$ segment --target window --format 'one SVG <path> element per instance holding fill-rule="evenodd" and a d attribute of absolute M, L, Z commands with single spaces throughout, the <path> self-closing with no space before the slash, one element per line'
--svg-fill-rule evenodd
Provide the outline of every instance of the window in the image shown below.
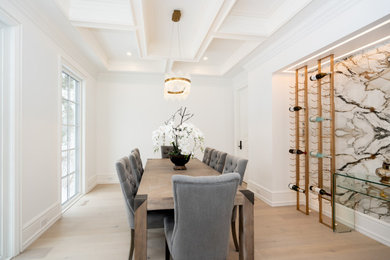
<path fill-rule="evenodd" d="M 62 73 L 62 121 L 61 125 L 62 129 L 61 155 L 62 153 L 61 182 L 61 201 L 63 205 L 80 193 L 80 178 L 81 180 L 80 171 L 81 154 L 80 129 L 81 122 L 80 113 L 80 92 L 80 80 L 65 70 Z"/>

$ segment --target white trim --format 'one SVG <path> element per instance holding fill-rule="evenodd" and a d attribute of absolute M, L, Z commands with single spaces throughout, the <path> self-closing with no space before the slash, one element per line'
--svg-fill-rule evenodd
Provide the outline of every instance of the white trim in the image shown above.
<path fill-rule="evenodd" d="M 23 1 L 9 1 L 14 8 L 21 12 L 22 16 L 26 18 L 33 23 L 33 25 L 41 31 L 45 36 L 49 37 L 55 46 L 59 48 L 60 52 L 65 55 L 66 54 L 67 59 L 72 61 L 77 64 L 81 67 L 85 67 L 88 74 L 94 76 L 92 77 L 97 77 L 99 69 L 99 65 L 89 59 L 81 49 L 80 45 L 74 43 L 69 39 L 69 35 L 64 34 L 64 33 L 52 24 L 45 20 L 40 11 L 38 7 L 33 2 Z"/>
<path fill-rule="evenodd" d="M 337 204 L 336 210 L 338 210 L 337 214 L 340 221 L 348 226 L 353 227 L 354 225 L 355 230 L 383 244 L 390 247 L 390 224 L 368 215 L 354 210 L 344 206 Z M 352 215 L 352 220 L 350 219 Z"/>
<path fill-rule="evenodd" d="M 32 243 L 41 235 L 53 224 L 62 216 L 61 209 L 61 201 L 57 201 L 50 206 L 44 211 L 25 224 L 22 231 L 22 251 L 24 250 Z"/>
<path fill-rule="evenodd" d="M 20 23 L 3 9 L 0 7 L 0 12 L 1 22 L 5 25 L 4 32 L 5 37 L 4 44 L 5 51 L 4 60 L 4 74 L 2 79 L 5 87 L 2 89 L 3 105 L 2 117 L 3 121 L 3 128 L 2 132 L 4 142 L 2 142 L 3 156 L 3 162 L 1 166 L 3 171 L 4 198 L 3 202 L 4 237 L 3 243 L 4 255 L 1 256 L 2 260 L 20 253 L 21 235 L 21 184 L 20 180 L 21 158 L 21 105 L 21 46 L 22 36 Z"/>
<path fill-rule="evenodd" d="M 282 206 L 288 206 L 295 205 L 296 201 L 295 192 L 289 190 L 283 191 L 272 191 L 267 188 L 263 187 L 263 186 L 252 181 L 247 181 L 248 185 L 247 188 L 252 191 L 255 195 L 257 197 L 269 205 L 273 207 Z"/>
<path fill-rule="evenodd" d="M 84 132 L 85 126 L 85 92 L 86 76 L 72 65 L 67 59 L 60 55 L 59 60 L 58 84 L 59 110 L 59 141 L 59 160 L 58 164 L 59 170 L 58 176 L 59 176 L 59 197 L 61 202 L 62 191 L 61 187 L 62 181 L 62 173 L 61 175 L 62 167 L 62 149 L 61 145 L 62 139 L 62 73 L 64 72 L 79 82 L 79 86 L 78 93 L 79 97 L 78 101 L 79 111 L 77 111 L 79 117 L 79 121 L 77 125 L 79 125 L 79 129 L 77 134 L 79 139 L 79 143 L 76 143 L 76 147 L 79 146 L 79 160 L 77 168 L 79 169 L 79 174 L 78 187 L 79 193 L 73 198 L 67 201 L 62 207 L 62 212 L 64 212 L 72 206 L 76 202 L 80 199 L 81 195 L 85 194 L 85 130 Z"/>
<path fill-rule="evenodd" d="M 97 177 L 98 176 L 94 175 L 90 177 L 89 177 L 86 183 L 85 188 L 85 193 L 88 193 L 96 187 L 97 183 Z"/>

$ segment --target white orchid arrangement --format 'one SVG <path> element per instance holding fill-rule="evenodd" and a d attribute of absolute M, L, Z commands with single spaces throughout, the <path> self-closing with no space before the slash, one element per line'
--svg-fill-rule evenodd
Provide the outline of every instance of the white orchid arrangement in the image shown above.
<path fill-rule="evenodd" d="M 202 132 L 196 127 L 193 124 L 186 122 L 193 117 L 193 114 L 187 112 L 187 107 L 182 107 L 175 112 L 172 117 L 165 122 L 164 121 L 164 125 L 160 126 L 157 130 L 153 131 L 152 137 L 154 149 L 155 153 L 159 150 L 162 145 L 171 145 L 175 148 L 172 153 L 174 155 L 182 155 L 193 156 L 196 150 L 200 149 L 203 153 L 204 136 Z"/>

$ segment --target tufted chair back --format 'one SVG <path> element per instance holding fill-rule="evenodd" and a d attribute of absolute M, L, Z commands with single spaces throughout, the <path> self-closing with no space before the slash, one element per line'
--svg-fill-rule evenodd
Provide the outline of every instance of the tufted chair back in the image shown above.
<path fill-rule="evenodd" d="M 174 175 L 172 178 L 174 197 L 174 219 L 165 218 L 165 229 L 167 244 L 173 259 L 184 259 L 188 260 L 209 259 L 227 259 L 229 240 L 229 226 L 236 192 L 240 176 L 236 172 L 218 176 L 207 176 L 197 177 L 178 175 Z"/>
<path fill-rule="evenodd" d="M 140 152 L 138 148 L 136 148 L 131 151 L 133 153 L 134 153 L 137 163 L 137 165 L 138 169 L 141 174 L 142 177 L 144 171 L 142 161 L 140 156 Z"/>
<path fill-rule="evenodd" d="M 232 172 L 239 173 L 241 178 L 239 184 L 241 185 L 242 183 L 246 168 L 248 161 L 249 160 L 241 158 L 228 154 L 226 158 L 224 167 L 223 169 L 223 173 L 230 173 Z"/>
<path fill-rule="evenodd" d="M 214 150 L 211 154 L 209 166 L 221 173 L 222 173 L 225 162 L 225 161 L 227 154 L 228 153 L 219 152 L 221 151 Z"/>
<path fill-rule="evenodd" d="M 126 167 L 126 163 L 129 159 L 126 157 L 121 158 L 116 164 L 116 169 L 118 176 L 121 188 L 125 201 L 128 220 L 128 221 L 130 228 L 134 229 L 134 198 L 136 194 L 137 188 L 137 183 L 136 178 Z"/>
<path fill-rule="evenodd" d="M 130 163 L 130 169 L 132 173 L 136 176 L 137 186 L 138 187 L 140 183 L 142 177 L 142 173 L 139 167 L 139 164 L 137 159 L 137 155 L 133 152 L 132 152 L 129 157 Z"/>
<path fill-rule="evenodd" d="M 209 165 L 212 151 L 213 151 L 215 150 L 209 147 L 206 147 L 204 152 L 204 156 L 202 162 L 208 165 Z"/>
<path fill-rule="evenodd" d="M 173 151 L 174 147 L 173 149 L 173 146 L 161 146 L 161 157 L 164 158 L 168 158 L 170 157 L 169 153 Z"/>

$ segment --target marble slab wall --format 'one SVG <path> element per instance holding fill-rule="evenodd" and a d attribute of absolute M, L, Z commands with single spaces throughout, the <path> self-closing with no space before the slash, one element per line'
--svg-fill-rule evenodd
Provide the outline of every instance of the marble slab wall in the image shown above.
<path fill-rule="evenodd" d="M 375 169 L 381 167 L 383 160 L 390 160 L 390 43 L 385 43 L 342 60 L 335 65 L 336 74 L 335 78 L 336 138 L 336 167 L 338 171 L 353 176 L 365 179 L 375 176 Z M 390 223 L 390 202 L 364 196 L 352 192 L 348 192 L 340 198 L 340 202 L 359 211 Z M 390 197 L 390 189 L 376 185 L 368 185 L 361 182 L 357 182 L 365 192 L 374 188 L 380 189 Z"/>
<path fill-rule="evenodd" d="M 336 171 L 364 179 L 375 176 L 375 169 L 381 166 L 384 160 L 390 160 L 390 41 L 362 51 L 335 63 L 335 104 L 336 114 L 335 123 L 336 129 L 335 133 L 336 149 Z M 390 223 L 390 202 L 368 197 L 355 192 L 346 192 L 338 198 L 339 202 L 361 212 Z M 317 82 L 309 81 L 308 88 L 309 116 L 317 116 Z M 309 123 L 309 151 L 316 151 L 317 145 L 317 124 Z M 309 166 L 310 172 L 310 185 L 317 185 L 318 179 L 318 159 L 310 158 Z M 324 79 L 322 88 L 323 116 L 330 117 L 327 108 L 329 104 L 329 86 Z M 324 158 L 324 189 L 330 191 L 330 165 Z M 295 157 L 291 155 L 290 169 L 291 182 L 295 182 Z M 290 146 L 294 147 L 295 136 L 293 115 L 291 118 Z M 310 194 L 310 205 L 315 208 L 318 203 L 318 197 L 314 194 Z M 324 121 L 323 134 L 328 137 L 330 128 L 329 121 Z M 330 153 L 330 142 L 324 137 L 324 148 L 323 153 Z M 294 105 L 294 90 L 291 86 L 290 93 L 290 104 Z M 361 188 L 364 192 L 373 187 L 367 185 L 362 182 Z M 330 203 L 324 202 L 324 210 L 330 212 Z M 328 72 L 329 68 L 323 67 L 321 72 Z M 383 191 L 390 196 L 390 188 Z M 311 71 L 309 76 L 318 72 Z"/>

